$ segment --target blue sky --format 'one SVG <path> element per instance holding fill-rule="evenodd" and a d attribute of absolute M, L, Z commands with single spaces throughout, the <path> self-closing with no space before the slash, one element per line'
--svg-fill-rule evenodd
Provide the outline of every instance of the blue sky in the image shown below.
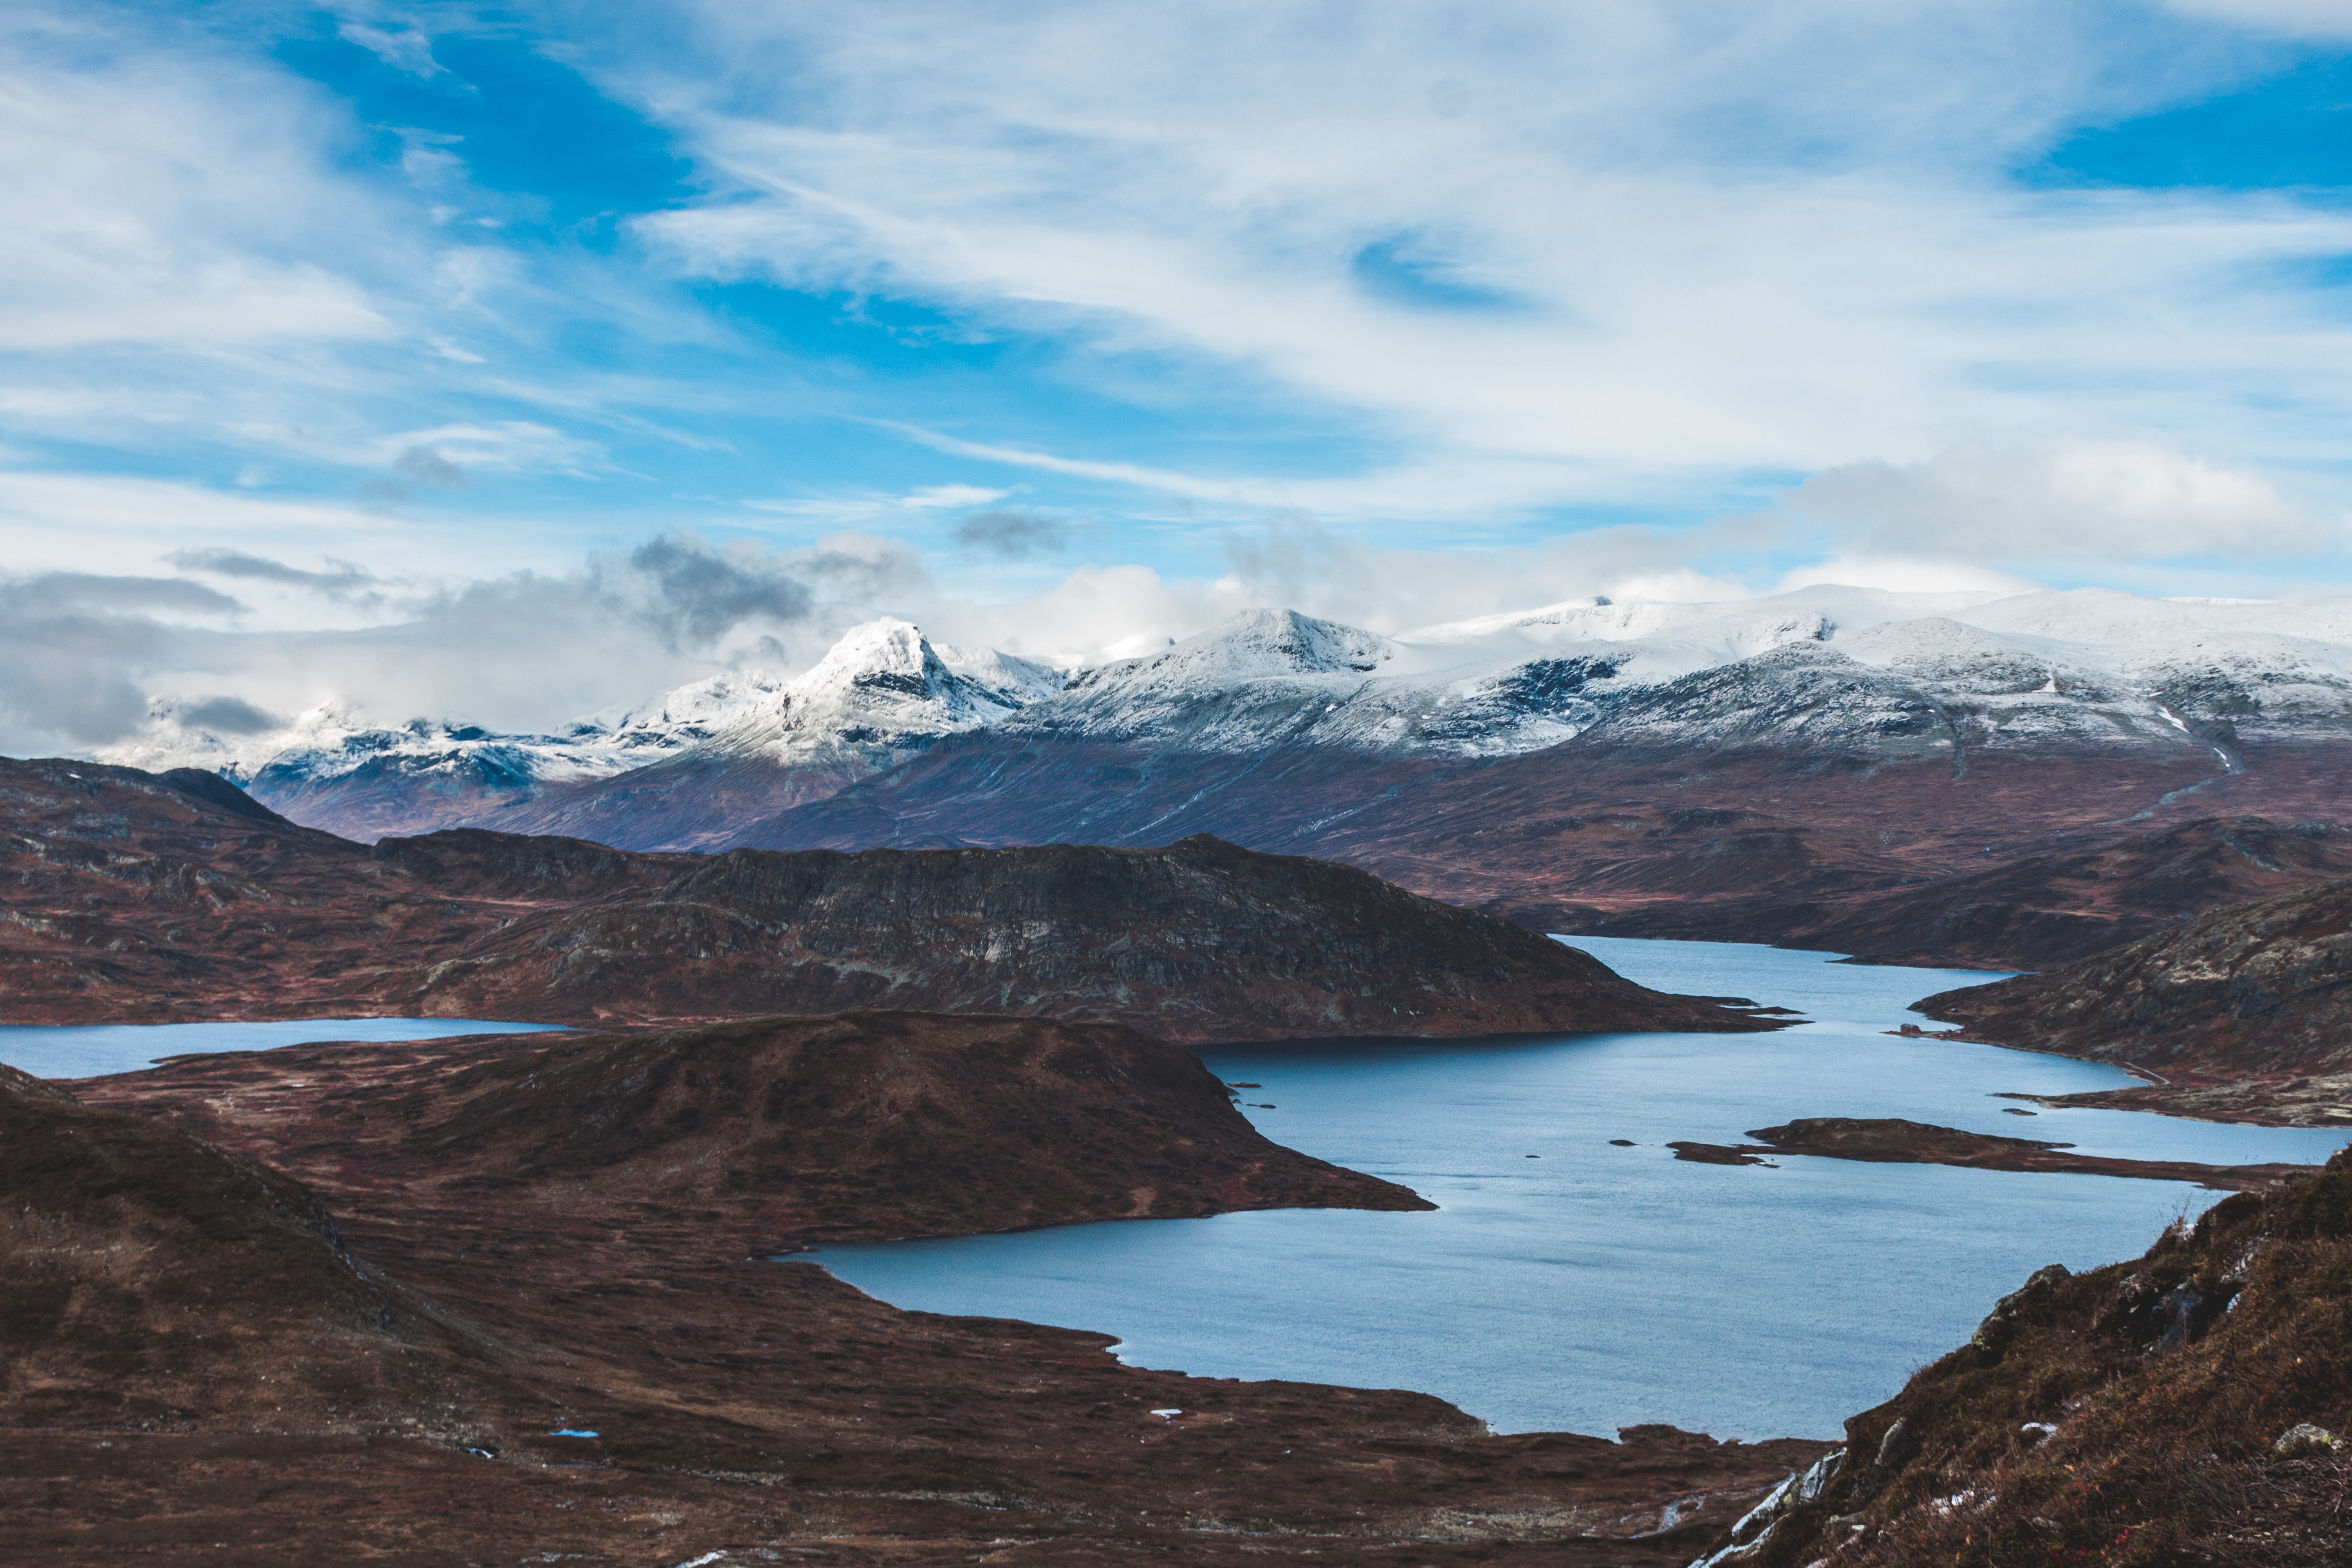
<path fill-rule="evenodd" d="M 235 695 L 280 715 L 323 699 L 540 724 L 731 664 L 804 664 L 847 622 L 887 610 L 947 636 L 1073 660 L 1133 651 L 1251 603 L 1283 601 L 1385 630 L 1589 593 L 1713 598 L 1824 579 L 1912 588 L 2097 583 L 2158 593 L 2301 593 L 2350 582 L 2352 6 L 2331 0 L 1478 4 L 931 5 L 16 6 L 0 27 L 0 145 L 19 218 L 0 241 L 0 589 L 16 605 L 0 746 L 95 744 L 162 695 Z M 744 610 L 713 635 L 680 640 L 677 596 L 707 591 Z"/>

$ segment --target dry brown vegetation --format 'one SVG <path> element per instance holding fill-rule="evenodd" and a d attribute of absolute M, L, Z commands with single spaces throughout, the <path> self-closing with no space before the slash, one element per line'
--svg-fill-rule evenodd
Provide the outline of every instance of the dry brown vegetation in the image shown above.
<path fill-rule="evenodd" d="M 1895 1398 L 1849 1421 L 1844 1459 L 1818 1497 L 1784 1516 L 1741 1561 L 1759 1568 L 2155 1568 L 2161 1564 L 2212 1563 L 2236 1568 L 2313 1568 L 2352 1561 L 2352 1447 L 2279 1453 L 2281 1436 L 2303 1423 L 2343 1434 L 2352 1412 L 2352 1152 L 2267 1196 L 2240 1194 L 2221 1202 L 2192 1228 L 2169 1230 L 2143 1258 L 2078 1276 L 2046 1269 L 1999 1306 L 1969 1343 L 1921 1371 Z"/>

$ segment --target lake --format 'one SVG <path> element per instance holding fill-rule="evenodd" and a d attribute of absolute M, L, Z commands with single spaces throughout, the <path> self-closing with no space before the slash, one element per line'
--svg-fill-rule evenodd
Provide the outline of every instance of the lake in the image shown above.
<path fill-rule="evenodd" d="M 275 1049 L 298 1044 L 336 1041 L 397 1041 L 476 1034 L 555 1030 L 568 1026 L 467 1019 L 372 1019 L 212 1022 L 157 1025 L 0 1026 L 0 1062 L 41 1078 L 69 1079 L 141 1071 L 161 1058 L 175 1055 Z"/>
<path fill-rule="evenodd" d="M 1069 1227 L 1013 1235 L 824 1248 L 817 1260 L 850 1283 L 899 1307 L 1083 1327 L 1118 1334 L 1124 1361 L 1204 1375 L 1411 1388 L 1439 1395 L 1502 1430 L 1611 1430 L 1660 1421 L 1723 1437 L 1837 1436 L 1844 1417 L 1891 1396 L 1913 1370 L 1964 1340 L 1997 1298 L 2053 1260 L 2079 1270 L 2139 1253 L 2167 1224 L 2225 1196 L 2178 1183 L 1787 1157 L 1775 1168 L 1676 1162 L 1665 1141 L 1740 1142 L 1745 1131 L 1807 1115 L 1889 1116 L 2075 1144 L 2088 1153 L 2221 1163 L 2323 1160 L 2352 1135 L 2334 1130 L 2255 1128 L 2093 1109 L 2008 1115 L 2000 1092 L 2063 1093 L 2129 1084 L 2120 1070 L 2000 1048 L 1891 1037 L 1915 998 L 1995 975 L 1832 963 L 1835 956 L 1725 944 L 1576 938 L 1574 944 L 1645 985 L 1797 1008 L 1812 1021 L 1774 1035 L 1591 1035 L 1477 1041 L 1350 1041 L 1210 1049 L 1202 1055 L 1222 1079 L 1249 1081 L 1244 1113 L 1276 1141 L 1406 1185 L 1442 1206 L 1434 1214 L 1294 1210 Z"/>

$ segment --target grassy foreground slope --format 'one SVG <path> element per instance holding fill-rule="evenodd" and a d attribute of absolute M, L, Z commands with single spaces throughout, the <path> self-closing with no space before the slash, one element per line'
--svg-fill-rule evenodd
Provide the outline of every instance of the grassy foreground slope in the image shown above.
<path fill-rule="evenodd" d="M 2190 1563 L 2288 1568 L 2352 1563 L 2352 1444 L 2338 1443 L 2352 1416 L 2352 1150 L 2318 1173 L 2268 1194 L 2225 1198 L 2193 1227 L 2175 1227 L 2141 1258 L 2077 1276 L 2045 1268 L 2000 1302 L 1968 1343 L 1919 1372 L 1896 1397 L 1848 1421 L 1843 1452 L 1806 1472 L 1738 1529 L 1715 1563 L 1796 1568 L 1824 1562 L 1835 1568 L 2022 1568 L 2038 1564 L 2137 1568 Z"/>

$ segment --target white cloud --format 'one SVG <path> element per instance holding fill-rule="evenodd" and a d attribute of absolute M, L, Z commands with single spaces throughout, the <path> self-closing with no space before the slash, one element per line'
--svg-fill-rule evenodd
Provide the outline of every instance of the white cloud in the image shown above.
<path fill-rule="evenodd" d="M 1717 5 L 1491 7 L 1395 4 L 1342 29 L 1318 5 L 879 6 L 706 5 L 696 68 L 612 73 L 679 128 L 723 183 L 710 200 L 640 223 L 688 271 L 929 298 L 1005 331 L 1050 330 L 1076 346 L 1076 368 L 1139 353 L 1213 365 L 1372 422 L 1398 475 L 1454 474 L 1458 514 L 1624 497 L 1659 475 L 1794 468 L 1926 453 L 1949 430 L 2195 430 L 2247 458 L 2325 448 L 2352 408 L 2352 375 L 2308 345 L 2334 330 L 2276 277 L 2284 265 L 2352 249 L 2352 218 L 2273 194 L 2031 192 L 2008 183 L 2003 167 L 2085 119 L 2112 119 L 2229 69 L 2081 9 L 2020 4 L 1868 5 L 1818 0 L 1727 15 Z M 1075 455 L 967 434 L 917 438 L 974 457 L 1228 504 L 1377 509 L 1381 485 L 1183 475 L 1114 455 Z M 1381 254 L 1435 259 L 1424 298 L 1365 286 L 1357 260 Z"/>
<path fill-rule="evenodd" d="M 342 37 L 374 54 L 395 68 L 424 78 L 441 73 L 443 68 L 433 59 L 431 37 L 411 26 L 383 29 L 360 21 L 346 21 L 337 29 Z"/>
<path fill-rule="evenodd" d="M 1911 464 L 1864 463 L 1832 468 L 1807 479 L 1785 503 L 1790 514 L 1851 528 L 1881 549 L 1955 555 L 1974 560 L 2148 559 L 2206 555 L 2273 555 L 2347 541 L 2347 529 L 2324 526 L 2257 476 L 2144 443 L 2069 441 L 2008 447 L 1972 442 Z"/>
<path fill-rule="evenodd" d="M 1848 556 L 1832 558 L 1790 570 L 1782 575 L 1773 591 L 1781 593 L 1817 584 L 1832 584 L 1912 594 L 1975 591 L 2011 593 L 2029 591 L 2042 586 L 2031 578 L 1985 566 L 1979 561 L 1926 557 Z M 1738 594 L 1706 594 L 1709 599 L 1738 598 Z"/>
<path fill-rule="evenodd" d="M 2162 0 L 2166 8 L 2179 14 L 2246 26 L 2263 31 L 2294 36 L 2331 38 L 2352 37 L 2352 6 L 2344 0 Z"/>
<path fill-rule="evenodd" d="M 323 160 L 343 133 L 337 116 L 286 77 L 217 50 L 142 48 L 90 14 L 18 8 L 0 28 L 0 187 L 8 190 L 8 238 L 0 247 L 0 347 L 47 351 L 99 343 L 225 344 L 379 339 L 392 329 L 360 282 L 320 259 L 310 241 L 332 233 L 363 244 L 378 225 Z"/>

